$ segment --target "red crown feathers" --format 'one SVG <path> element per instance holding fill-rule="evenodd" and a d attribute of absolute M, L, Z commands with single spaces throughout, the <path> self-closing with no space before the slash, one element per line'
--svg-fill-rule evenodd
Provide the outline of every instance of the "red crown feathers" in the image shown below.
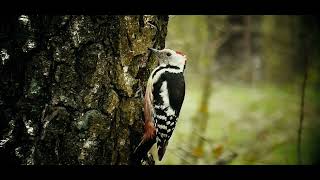
<path fill-rule="evenodd" d="M 186 55 L 179 51 L 176 51 L 177 54 L 179 54 L 185 57 L 186 58 L 187 58 Z M 187 60 L 187 59 L 186 60 Z"/>
<path fill-rule="evenodd" d="M 181 55 L 184 56 L 186 55 L 179 51 L 176 51 L 176 53 Z"/>

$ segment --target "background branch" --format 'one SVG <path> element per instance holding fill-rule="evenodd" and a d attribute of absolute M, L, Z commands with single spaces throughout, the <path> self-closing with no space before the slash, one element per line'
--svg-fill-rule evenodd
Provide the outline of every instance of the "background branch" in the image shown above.
<path fill-rule="evenodd" d="M 306 85 L 308 74 L 308 64 L 309 59 L 308 54 L 309 56 L 308 38 L 304 39 L 304 51 L 305 67 L 304 75 L 303 80 L 301 94 L 300 114 L 298 133 L 298 137 L 297 152 L 298 164 L 300 165 L 302 164 L 301 151 L 302 132 L 303 128 L 304 112 L 304 107 L 305 93 Z"/>

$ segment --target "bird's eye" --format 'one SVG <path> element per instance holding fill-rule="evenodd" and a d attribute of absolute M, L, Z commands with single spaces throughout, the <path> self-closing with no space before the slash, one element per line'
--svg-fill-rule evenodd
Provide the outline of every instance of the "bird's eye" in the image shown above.
<path fill-rule="evenodd" d="M 165 55 L 170 56 L 171 56 L 171 53 L 168 53 Z"/>

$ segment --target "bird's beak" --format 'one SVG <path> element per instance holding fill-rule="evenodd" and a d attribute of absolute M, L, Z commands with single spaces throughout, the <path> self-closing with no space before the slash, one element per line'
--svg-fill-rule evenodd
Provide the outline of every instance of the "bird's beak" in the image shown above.
<path fill-rule="evenodd" d="M 149 48 L 147 49 L 153 52 L 159 52 L 159 50 L 153 48 Z"/>

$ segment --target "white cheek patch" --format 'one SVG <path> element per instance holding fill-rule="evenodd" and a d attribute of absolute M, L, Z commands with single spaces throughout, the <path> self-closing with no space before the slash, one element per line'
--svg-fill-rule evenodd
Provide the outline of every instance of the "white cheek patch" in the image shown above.
<path fill-rule="evenodd" d="M 177 54 L 173 56 L 170 61 L 170 64 L 174 66 L 178 66 L 180 69 L 184 69 L 184 66 L 186 62 L 186 58 L 183 56 L 179 54 Z"/>

